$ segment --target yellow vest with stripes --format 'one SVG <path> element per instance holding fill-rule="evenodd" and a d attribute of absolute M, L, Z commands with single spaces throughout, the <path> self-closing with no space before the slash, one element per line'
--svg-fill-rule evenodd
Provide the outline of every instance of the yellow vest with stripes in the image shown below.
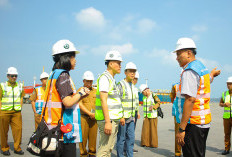
<path fill-rule="evenodd" d="M 3 92 L 3 96 L 1 102 L 2 103 L 1 110 L 6 111 L 14 110 L 17 111 L 21 111 L 21 94 L 23 90 L 23 85 L 20 83 L 16 82 L 16 86 L 13 87 L 7 84 L 9 83 L 7 82 L 3 83 L 1 83 L 1 87 Z"/>

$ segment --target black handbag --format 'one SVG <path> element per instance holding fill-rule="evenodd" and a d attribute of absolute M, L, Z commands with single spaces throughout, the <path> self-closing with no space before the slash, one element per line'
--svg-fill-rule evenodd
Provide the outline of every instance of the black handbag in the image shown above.
<path fill-rule="evenodd" d="M 163 118 L 164 115 L 162 110 L 161 107 L 159 107 L 157 108 L 158 116 L 162 118 Z"/>
<path fill-rule="evenodd" d="M 60 129 L 61 125 L 61 120 L 63 116 L 63 111 L 64 109 L 62 105 L 61 119 L 58 121 L 58 125 L 55 128 L 49 129 L 45 120 L 44 121 L 45 111 L 43 113 L 41 121 L 38 126 L 36 130 L 32 135 L 29 140 L 29 142 L 27 146 L 27 151 L 28 151 L 32 154 L 37 156 L 46 155 L 52 155 L 59 156 L 61 153 L 61 136 L 62 134 Z M 47 99 L 45 105 L 44 110 L 46 109 L 47 103 L 48 100 Z M 51 80 L 50 84 L 52 84 L 52 78 Z M 52 76 L 53 79 L 54 72 Z M 51 85 L 50 85 L 49 90 L 51 86 Z"/>
<path fill-rule="evenodd" d="M 157 109 L 158 115 L 159 117 L 163 118 L 164 116 L 163 112 L 161 108 L 162 107 L 158 107 Z M 157 101 L 155 99 L 155 94 L 154 96 L 152 92 L 152 96 L 153 98 L 155 103 L 157 103 Z"/>

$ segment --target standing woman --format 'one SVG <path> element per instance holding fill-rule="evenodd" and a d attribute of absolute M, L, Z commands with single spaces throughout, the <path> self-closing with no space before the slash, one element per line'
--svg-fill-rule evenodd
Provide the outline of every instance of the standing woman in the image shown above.
<path fill-rule="evenodd" d="M 158 117 L 157 119 L 158 114 L 157 109 L 160 105 L 160 101 L 157 95 L 153 94 L 146 84 L 142 84 L 141 86 L 140 84 L 140 92 L 142 92 L 143 96 L 143 105 L 144 117 L 142 130 L 141 139 L 141 146 L 149 147 L 153 147 L 157 148 L 158 146 L 158 135 L 157 131 Z"/>
<path fill-rule="evenodd" d="M 84 87 L 77 93 L 74 85 L 69 74 L 69 71 L 75 69 L 76 61 L 75 56 L 78 52 L 74 46 L 73 43 L 68 40 L 60 40 L 53 45 L 53 54 L 52 54 L 54 62 L 55 62 L 50 76 L 47 83 L 47 87 L 45 93 L 45 101 L 48 102 L 44 111 L 45 104 L 44 102 L 43 111 L 45 114 L 44 118 L 50 130 L 51 129 L 57 126 L 63 111 L 62 125 L 66 125 L 71 122 L 72 126 L 72 134 L 71 138 L 69 137 L 63 136 L 62 148 L 62 152 L 61 157 L 76 157 L 76 143 L 81 142 L 82 140 L 81 128 L 80 119 L 80 111 L 78 103 L 80 99 L 89 94 L 89 89 Z M 49 155 L 43 155 L 47 157 Z"/>

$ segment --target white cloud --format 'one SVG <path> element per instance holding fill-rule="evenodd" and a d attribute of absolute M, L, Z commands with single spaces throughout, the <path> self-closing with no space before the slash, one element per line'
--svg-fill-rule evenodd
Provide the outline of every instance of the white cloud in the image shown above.
<path fill-rule="evenodd" d="M 192 29 L 191 27 L 192 31 L 197 32 L 206 32 L 208 29 L 208 27 L 204 25 L 194 25 L 193 27 L 192 25 Z"/>
<path fill-rule="evenodd" d="M 8 7 L 10 5 L 9 0 L 0 0 L 0 7 Z"/>
<path fill-rule="evenodd" d="M 195 41 L 199 41 L 200 40 L 200 36 L 195 34 L 195 36 L 194 34 L 191 38 Z"/>
<path fill-rule="evenodd" d="M 137 31 L 141 33 L 146 33 L 150 32 L 157 26 L 155 22 L 155 21 L 152 20 L 147 18 L 145 18 L 138 21 Z"/>
<path fill-rule="evenodd" d="M 116 50 L 120 52 L 122 54 L 130 54 L 138 52 L 138 50 L 134 48 L 132 44 L 130 43 L 126 43 L 128 44 L 118 45 L 101 45 L 95 48 L 91 48 L 93 49 L 89 50 L 93 53 L 97 55 L 102 55 L 107 54 L 105 53 L 111 50 Z"/>
<path fill-rule="evenodd" d="M 209 70 L 210 72 L 213 68 L 217 67 L 220 67 L 220 64 L 216 61 L 208 59 L 200 58 L 200 57 L 196 59 L 200 60 Z"/>
<path fill-rule="evenodd" d="M 86 28 L 90 29 L 94 31 L 98 31 L 104 28 L 106 24 L 106 21 L 102 12 L 92 7 L 86 9 L 84 9 L 80 11 L 80 12 L 76 14 L 76 19 L 79 24 Z"/>
<path fill-rule="evenodd" d="M 163 64 L 168 64 L 175 65 L 173 64 L 177 65 L 176 56 L 176 54 L 164 49 L 158 49 L 154 48 L 151 53 L 148 54 L 148 56 L 152 57 L 159 58 L 161 59 Z"/>

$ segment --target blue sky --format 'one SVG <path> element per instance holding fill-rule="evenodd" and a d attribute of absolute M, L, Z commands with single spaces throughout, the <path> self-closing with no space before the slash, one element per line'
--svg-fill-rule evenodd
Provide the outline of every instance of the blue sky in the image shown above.
<path fill-rule="evenodd" d="M 232 53 L 230 51 L 232 32 L 232 1 L 228 0 L 223 0 L 219 1 L 213 0 L 175 0 L 158 0 L 154 1 L 148 0 L 119 0 L 115 1 L 103 0 L 69 0 L 65 1 L 57 0 L 42 0 L 38 1 L 32 0 L 0 0 L 0 52 L 1 56 L 0 61 L 0 81 L 6 81 L 6 73 L 8 67 L 13 66 L 17 68 L 19 72 L 19 80 L 24 80 L 26 85 L 33 85 L 33 76 L 37 76 L 37 84 L 44 65 L 46 72 L 50 72 L 53 65 L 53 61 L 51 56 L 52 46 L 55 42 L 61 39 L 68 39 L 74 43 L 77 48 L 81 53 L 76 57 L 77 61 L 76 69 L 71 72 L 71 76 L 78 88 L 82 85 L 82 75 L 86 70 L 90 70 L 95 74 L 95 78 L 105 70 L 104 59 L 106 52 L 113 49 L 119 50 L 122 54 L 124 62 L 122 64 L 122 73 L 114 78 L 118 81 L 124 78 L 124 69 L 126 63 L 132 61 L 137 65 L 140 76 L 138 84 L 145 83 L 146 78 L 151 89 L 170 89 L 172 84 L 179 80 L 179 74 L 181 70 L 177 63 L 175 55 L 170 52 L 175 49 L 175 45 L 179 37 L 189 37 L 193 38 L 197 46 L 197 58 L 203 61 L 210 71 L 216 66 L 222 70 L 221 76 L 215 79 L 212 85 L 212 97 L 220 97 L 222 92 L 226 89 L 226 81 L 229 76 L 232 76 Z"/>

